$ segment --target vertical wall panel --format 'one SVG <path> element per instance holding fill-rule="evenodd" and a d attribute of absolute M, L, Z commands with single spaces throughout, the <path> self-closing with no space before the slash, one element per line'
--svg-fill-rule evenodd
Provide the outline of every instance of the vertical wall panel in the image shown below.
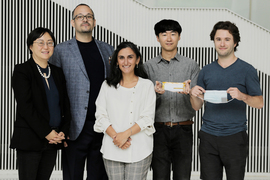
<path fill-rule="evenodd" d="M 0 125 L 1 123 L 0 132 L 0 136 L 1 134 L 0 141 L 1 141 L 0 146 L 0 167 L 3 167 L 3 161 L 2 157 L 4 146 L 3 140 L 4 136 L 3 132 L 2 127 L 4 127 L 3 115 L 4 109 L 5 109 L 3 105 L 4 104 L 2 100 L 3 94 L 4 96 L 2 87 L 1 85 L 0 91 L 0 98 L 1 96 L 0 105 L 1 103 L 0 110 L 0 116 L 1 120 Z M 1 69 L 0 76 L 1 83 L 2 85 L 3 79 L 3 60 L 2 60 L 4 55 L 3 44 L 4 42 L 3 31 L 4 33 L 3 28 L 0 28 L 1 37 L 0 48 L 1 53 L 0 54 L 1 61 L 0 64 Z M 5 5 L 5 1 L 1 1 L 0 4 L 1 11 L 0 12 L 0 19 L 2 23 L 5 23 L 3 16 L 4 11 L 3 8 Z"/>
<path fill-rule="evenodd" d="M 214 23 L 220 20 L 229 20 L 237 22 L 242 38 L 237 55 L 252 64 L 257 68 L 263 94 L 265 106 L 261 111 L 247 106 L 247 110 L 249 141 L 249 153 L 246 168 L 247 172 L 270 172 L 269 165 L 270 160 L 269 151 L 269 143 L 270 139 L 269 126 L 269 102 L 269 87 L 270 83 L 269 72 L 269 53 L 263 48 L 270 47 L 270 36 L 268 31 L 225 9 L 178 8 L 150 8 L 133 0 L 101 0 L 89 2 L 95 13 L 97 24 L 94 31 L 94 38 L 104 41 L 116 47 L 120 42 L 127 41 L 132 41 L 137 44 L 143 58 L 144 62 L 156 56 L 160 53 L 161 49 L 154 34 L 153 27 L 156 22 L 164 18 L 172 18 L 178 20 L 183 28 L 179 45 L 178 51 L 181 55 L 189 57 L 195 60 L 201 68 L 214 61 L 217 57 L 213 44 L 209 39 L 209 34 Z M 16 169 L 16 153 L 12 150 L 8 148 L 13 130 L 16 103 L 12 91 L 10 82 L 13 69 L 15 64 L 25 62 L 29 57 L 29 52 L 26 45 L 26 39 L 29 32 L 38 26 L 47 27 L 53 31 L 58 43 L 71 39 L 74 35 L 74 30 L 70 24 L 72 16 L 71 11 L 81 0 L 68 1 L 64 0 L 28 0 L 24 1 L 10 0 L 4 0 L 0 2 L 0 35 L 1 39 L 0 48 L 0 56 L 1 60 L 0 65 L 0 115 L 1 119 L 0 126 L 0 170 L 9 170 Z M 200 166 L 198 148 L 199 143 L 198 132 L 202 124 L 201 120 L 204 110 L 204 106 L 201 110 L 197 111 L 194 120 L 193 130 L 194 134 L 193 141 L 193 158 L 192 171 L 200 171 Z M 55 170 L 61 170 L 61 158 L 58 156 Z M 247 47 L 251 44 L 255 44 L 255 48 Z"/>

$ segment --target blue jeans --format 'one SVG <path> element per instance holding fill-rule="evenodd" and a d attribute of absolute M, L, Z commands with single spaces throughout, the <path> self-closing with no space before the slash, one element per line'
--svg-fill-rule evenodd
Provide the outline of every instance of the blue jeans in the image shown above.
<path fill-rule="evenodd" d="M 215 136 L 202 131 L 199 132 L 200 144 L 199 149 L 201 165 L 201 179 L 206 180 L 222 180 L 223 172 L 223 167 L 225 167 L 226 174 L 227 180 L 243 180 L 245 172 L 246 158 L 248 154 L 248 137 L 246 131 L 243 131 L 232 135 L 226 136 Z"/>
<path fill-rule="evenodd" d="M 192 125 L 178 125 L 171 127 L 156 123 L 155 124 L 156 131 L 154 135 L 154 146 L 152 163 L 153 175 L 153 180 L 170 180 L 171 168 L 172 166 L 173 174 L 173 180 L 190 180 L 191 173 L 192 153 L 192 146 L 193 140 Z"/>

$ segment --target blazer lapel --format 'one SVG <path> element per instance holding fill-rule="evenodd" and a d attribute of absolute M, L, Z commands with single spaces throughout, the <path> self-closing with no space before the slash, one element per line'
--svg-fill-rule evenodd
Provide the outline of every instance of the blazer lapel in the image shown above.
<path fill-rule="evenodd" d="M 103 45 L 99 43 L 101 42 L 95 40 L 94 38 L 95 41 L 101 56 L 104 64 L 105 72 L 104 70 L 105 75 L 105 79 L 108 75 L 109 69 L 109 62 L 108 64 L 109 60 L 110 59 L 106 59 L 106 54 L 103 53 L 106 52 L 106 49 L 103 49 L 106 47 L 101 46 Z"/>
<path fill-rule="evenodd" d="M 79 67 L 83 73 L 87 78 L 89 81 L 89 78 L 84 64 L 79 48 L 75 37 L 72 39 L 71 40 L 69 44 L 70 45 L 69 47 L 69 51 L 72 52 L 72 53 L 75 57 L 74 62 L 75 60 L 74 64 L 75 66 L 79 66 Z"/>
<path fill-rule="evenodd" d="M 63 92 L 62 89 L 62 82 L 60 78 L 61 78 L 59 72 L 57 72 L 57 70 L 54 66 L 50 64 L 52 76 L 55 84 L 58 91 L 60 104 L 60 106 L 62 101 L 61 100 L 63 97 L 63 93 L 60 92 Z"/>
<path fill-rule="evenodd" d="M 47 107 L 46 110 L 48 110 L 48 105 L 46 93 L 44 85 L 42 78 L 37 68 L 35 61 L 31 58 L 29 61 L 32 69 L 33 69 L 33 73 L 34 75 L 33 80 L 34 78 L 36 82 L 38 87 L 42 94 L 42 98 L 46 106 L 44 107 Z M 43 103 L 42 101 L 41 103 Z"/>

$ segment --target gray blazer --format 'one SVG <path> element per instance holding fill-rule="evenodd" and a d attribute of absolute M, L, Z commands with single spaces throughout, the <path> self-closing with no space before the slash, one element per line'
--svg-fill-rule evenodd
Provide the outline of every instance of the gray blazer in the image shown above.
<path fill-rule="evenodd" d="M 57 45 L 54 50 L 53 54 L 49 61 L 51 63 L 57 66 L 62 68 L 65 76 L 66 80 L 67 89 L 70 101 L 70 106 L 72 118 L 71 120 L 70 129 L 69 135 L 71 140 L 76 140 L 83 128 L 85 121 L 86 117 L 89 98 L 90 88 L 90 82 L 79 48 L 76 41 L 75 37 L 70 40 Z M 99 50 L 104 63 L 105 73 L 105 77 L 107 77 L 109 73 L 109 56 L 111 56 L 114 50 L 114 48 L 106 43 L 96 40 L 95 41 Z"/>

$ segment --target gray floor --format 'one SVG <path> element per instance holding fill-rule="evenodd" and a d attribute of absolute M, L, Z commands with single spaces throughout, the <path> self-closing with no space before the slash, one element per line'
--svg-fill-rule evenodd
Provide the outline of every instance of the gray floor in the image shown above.
<path fill-rule="evenodd" d="M 246 180 L 270 180 L 270 173 L 263 173 L 265 174 L 259 173 L 247 173 L 245 179 Z M 17 171 L 1 170 L 0 171 L 0 180 L 18 180 Z M 54 171 L 52 175 L 51 180 L 62 180 L 61 173 L 61 171 Z M 200 180 L 198 172 L 193 172 L 192 175 L 191 180 Z M 151 180 L 152 178 L 152 173 L 153 172 L 149 171 L 147 180 Z M 225 180 L 226 180 L 225 176 L 224 179 Z"/>

